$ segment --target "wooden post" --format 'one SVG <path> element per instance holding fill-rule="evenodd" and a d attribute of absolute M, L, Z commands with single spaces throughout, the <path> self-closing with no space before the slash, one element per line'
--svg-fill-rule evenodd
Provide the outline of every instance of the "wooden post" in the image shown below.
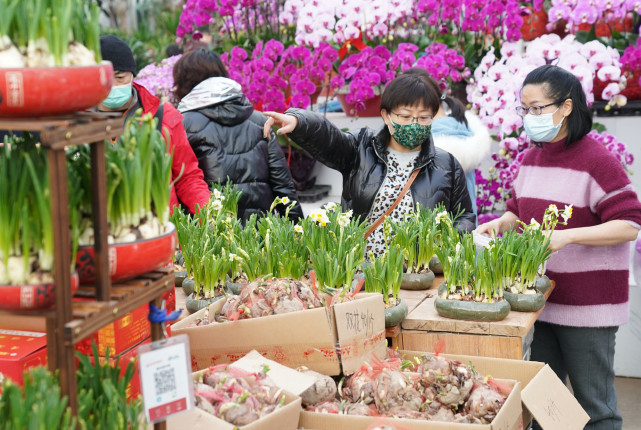
<path fill-rule="evenodd" d="M 96 300 L 100 301 L 107 302 L 111 299 L 111 287 L 109 259 L 108 238 L 107 205 L 107 197 L 105 141 L 99 141 L 91 145 L 92 210 L 93 214 L 94 238 L 94 255 Z"/>
<path fill-rule="evenodd" d="M 47 323 L 48 329 L 55 327 L 55 333 L 48 336 L 48 341 L 53 340 L 56 357 L 50 367 L 53 371 L 57 367 L 60 371 L 60 383 L 63 395 L 68 396 L 73 415 L 77 415 L 77 394 L 74 346 L 72 342 L 65 342 L 64 325 L 72 320 L 71 265 L 71 256 L 69 250 L 70 239 L 68 205 L 66 152 L 62 150 L 48 150 L 48 159 L 54 244 L 54 274 L 56 302 L 56 314 L 55 321 Z"/>

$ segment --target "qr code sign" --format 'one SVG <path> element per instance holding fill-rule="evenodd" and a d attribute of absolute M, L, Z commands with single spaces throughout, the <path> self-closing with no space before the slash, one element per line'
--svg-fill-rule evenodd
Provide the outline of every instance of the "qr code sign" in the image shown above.
<path fill-rule="evenodd" d="M 173 367 L 169 367 L 167 368 L 160 369 L 154 373 L 154 383 L 156 395 L 160 396 L 170 392 L 176 391 L 176 381 L 175 372 Z"/>

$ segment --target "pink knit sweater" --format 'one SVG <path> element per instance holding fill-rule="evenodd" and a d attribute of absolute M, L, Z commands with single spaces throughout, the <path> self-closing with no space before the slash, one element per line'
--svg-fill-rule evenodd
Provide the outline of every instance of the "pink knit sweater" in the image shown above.
<path fill-rule="evenodd" d="M 513 196 L 507 203 L 507 209 L 526 222 L 533 218 L 540 222 L 547 206 L 553 204 L 562 209 L 567 205 L 573 204 L 573 214 L 567 226 L 558 225 L 557 229 L 593 226 L 612 220 L 625 220 L 637 228 L 641 228 L 641 205 L 625 172 L 617 159 L 601 144 L 587 136 L 565 149 L 565 140 L 553 143 L 544 143 L 542 148 L 531 148 L 525 155 L 517 177 L 514 183 Z M 556 282 L 556 286 L 538 320 L 569 326 L 596 327 L 615 326 L 627 323 L 629 315 L 628 295 L 629 289 L 629 242 L 612 246 L 595 246 L 569 245 L 553 255 L 547 263 L 546 275 Z"/>

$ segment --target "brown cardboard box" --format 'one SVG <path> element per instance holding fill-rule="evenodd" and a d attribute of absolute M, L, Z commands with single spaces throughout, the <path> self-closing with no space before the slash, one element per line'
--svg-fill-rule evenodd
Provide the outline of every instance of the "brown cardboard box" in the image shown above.
<path fill-rule="evenodd" d="M 236 427 L 196 407 L 188 412 L 171 417 L 166 421 L 168 430 L 176 429 L 205 430 L 294 430 L 298 428 L 299 416 L 301 409 L 301 400 L 299 396 L 288 391 L 284 391 L 285 396 L 285 405 L 262 418 L 246 426 Z M 266 359 L 254 351 L 252 354 L 236 362 L 231 366 L 246 370 L 249 368 L 253 369 L 262 370 L 265 365 L 269 366 L 268 374 L 278 385 L 282 386 L 274 377 L 274 369 L 280 366 L 276 362 Z M 193 373 L 194 380 L 205 370 Z M 257 362 L 261 362 L 258 368 L 254 366 Z M 311 378 L 311 383 L 315 382 Z M 290 371 L 298 373 L 290 369 Z"/>
<path fill-rule="evenodd" d="M 482 374 L 503 379 L 513 379 L 521 383 L 521 396 L 523 404 L 523 428 L 526 428 L 534 416 L 543 429 L 550 430 L 564 429 L 571 430 L 581 430 L 590 418 L 574 397 L 548 365 L 539 362 L 448 354 L 443 354 L 444 356 L 455 359 L 467 364 L 471 362 L 475 370 Z M 408 359 L 425 354 L 425 353 L 413 351 L 399 351 Z"/>
<path fill-rule="evenodd" d="M 482 430 L 518 430 L 522 424 L 521 411 L 520 382 L 507 379 L 504 383 L 512 387 L 512 391 L 501 410 L 491 425 L 451 424 L 447 423 L 405 419 L 385 419 L 388 421 L 402 426 L 409 429 L 430 430 L 444 429 L 449 430 L 475 429 Z M 302 374 L 294 370 L 278 364 L 271 364 L 256 351 L 252 351 L 244 358 L 235 363 L 234 366 L 249 372 L 260 371 L 264 365 L 269 365 L 270 369 L 268 373 L 271 379 L 280 387 L 290 392 L 297 394 L 301 393 L 314 383 L 314 378 L 307 374 Z M 373 424 L 380 421 L 380 417 L 366 417 L 339 415 L 301 411 L 299 429 L 334 430 L 344 429 L 355 430 L 366 430 Z"/>
<path fill-rule="evenodd" d="M 363 294 L 356 295 L 356 300 L 326 308 L 320 308 L 285 314 L 209 325 L 200 327 L 190 327 L 200 318 L 204 318 L 205 308 L 171 326 L 174 335 L 188 334 L 190 341 L 193 370 L 199 370 L 217 364 L 234 362 L 255 348 L 261 355 L 292 368 L 303 365 L 313 370 L 327 375 L 350 374 L 356 371 L 364 361 L 375 355 L 382 359 L 386 354 L 386 346 L 383 301 L 380 294 Z M 223 306 L 225 298 L 212 304 L 209 308 L 209 314 L 212 318 Z"/>

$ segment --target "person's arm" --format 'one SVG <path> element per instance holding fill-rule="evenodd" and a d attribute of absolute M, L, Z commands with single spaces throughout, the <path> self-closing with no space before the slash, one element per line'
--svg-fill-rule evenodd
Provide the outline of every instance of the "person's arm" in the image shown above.
<path fill-rule="evenodd" d="M 302 147 L 313 157 L 325 165 L 342 173 L 351 171 L 355 160 L 358 146 L 358 138 L 352 134 L 343 132 L 325 118 L 315 113 L 299 109 L 288 109 L 285 114 L 273 112 L 262 112 L 269 117 L 264 127 L 264 136 L 267 138 L 273 125 L 280 127 L 277 131 L 278 134 L 288 134 L 293 141 Z"/>
<path fill-rule="evenodd" d="M 610 246 L 631 241 L 636 240 L 639 229 L 628 222 L 623 220 L 613 220 L 595 226 L 574 228 L 561 230 L 554 230 L 552 234 L 549 248 L 554 252 L 559 250 L 568 245 L 573 244 L 591 246 Z"/>
<path fill-rule="evenodd" d="M 297 201 L 296 205 L 289 211 L 289 219 L 296 221 L 303 218 L 303 212 L 286 160 L 273 132 L 268 143 L 269 182 L 273 192 L 276 196 L 283 197 L 287 197 L 292 201 Z M 285 212 L 282 205 L 278 207 L 283 216 Z"/>
<path fill-rule="evenodd" d="M 170 151 L 173 150 L 172 173 L 172 182 L 180 175 L 174 186 L 179 200 L 188 207 L 190 211 L 193 215 L 196 203 L 202 206 L 208 203 L 210 196 L 210 191 L 208 186 L 204 179 L 203 171 L 199 168 L 197 159 L 188 141 L 182 122 L 178 121 L 172 128 L 170 132 Z"/>

